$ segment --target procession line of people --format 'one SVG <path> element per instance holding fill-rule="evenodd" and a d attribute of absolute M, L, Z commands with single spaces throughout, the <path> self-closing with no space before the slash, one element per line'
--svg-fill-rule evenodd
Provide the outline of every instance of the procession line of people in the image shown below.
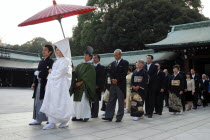
<path fill-rule="evenodd" d="M 186 74 L 180 70 L 180 66 L 178 65 L 173 66 L 173 74 L 170 76 L 167 69 L 161 70 L 161 65 L 158 63 L 153 64 L 154 58 L 152 55 L 147 55 L 146 59 L 146 63 L 142 59 L 137 60 L 134 71 L 129 65 L 129 62 L 123 59 L 122 51 L 119 48 L 114 51 L 115 62 L 114 60 L 106 70 L 100 63 L 100 55 L 93 54 L 93 48 L 88 46 L 84 54 L 84 62 L 78 65 L 74 68 L 71 58 L 71 52 L 68 38 L 62 40 L 51 45 L 45 45 L 42 52 L 43 58 L 40 62 L 37 69 L 34 74 L 34 81 L 32 85 L 34 89 L 34 95 L 33 93 L 34 102 L 33 121 L 28 125 L 39 125 L 43 122 L 47 122 L 47 125 L 42 128 L 45 130 L 56 128 L 57 124 L 62 128 L 67 127 L 71 117 L 73 121 L 81 121 L 86 122 L 91 118 L 98 118 L 99 112 L 99 103 L 102 97 L 102 92 L 104 92 L 101 110 L 104 112 L 102 120 L 112 121 L 115 115 L 116 116 L 116 122 L 121 122 L 125 113 L 129 113 L 135 121 L 141 119 L 145 116 L 152 118 L 154 114 L 162 115 L 164 105 L 169 108 L 169 112 L 173 114 L 182 114 L 187 102 L 187 111 L 191 110 L 193 105 L 195 110 L 203 96 L 203 106 L 208 106 L 209 98 L 210 86 L 205 74 L 202 75 L 202 81 L 196 73 L 195 75 L 195 70 L 191 68 L 191 73 Z M 57 59 L 55 62 L 50 58 L 54 51 Z M 118 100 L 118 112 L 115 114 L 115 110 Z"/>

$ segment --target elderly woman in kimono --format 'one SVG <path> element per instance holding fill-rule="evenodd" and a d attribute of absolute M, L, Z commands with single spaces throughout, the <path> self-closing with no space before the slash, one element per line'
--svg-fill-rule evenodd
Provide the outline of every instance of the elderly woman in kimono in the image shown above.
<path fill-rule="evenodd" d="M 145 99 L 145 92 L 148 82 L 148 78 L 149 78 L 147 73 L 145 69 L 143 69 L 144 63 L 146 63 L 142 60 L 138 60 L 136 63 L 136 69 L 133 73 L 132 77 L 131 78 L 131 82 L 132 92 L 130 96 L 131 102 L 131 111 L 130 115 L 134 117 L 133 120 L 136 121 L 143 117 L 144 113 L 143 107 Z"/>
<path fill-rule="evenodd" d="M 74 111 L 73 110 L 73 100 L 71 100 L 69 93 L 69 89 L 71 84 L 72 74 L 71 61 L 71 57 L 69 41 L 68 39 L 64 39 L 54 44 L 54 48 L 56 53 L 57 60 L 53 65 L 52 70 L 49 70 L 48 83 L 47 81 L 45 97 L 42 106 L 40 110 L 40 112 L 45 113 L 48 118 L 48 120 L 49 124 L 47 126 L 43 127 L 44 130 L 48 129 L 52 129 L 55 128 L 57 123 L 60 123 L 59 127 L 61 128 L 66 127 L 68 126 L 68 122 Z"/>
<path fill-rule="evenodd" d="M 173 70 L 174 74 L 171 77 L 169 81 L 169 112 L 171 112 L 173 114 L 182 114 L 182 109 L 181 96 L 184 92 L 184 80 L 186 80 L 179 72 L 179 66 L 175 65 L 174 67 L 173 65 Z"/>

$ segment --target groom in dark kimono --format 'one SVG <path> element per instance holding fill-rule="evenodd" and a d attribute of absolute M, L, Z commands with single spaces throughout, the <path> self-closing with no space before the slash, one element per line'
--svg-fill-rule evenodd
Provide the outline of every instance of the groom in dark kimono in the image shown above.
<path fill-rule="evenodd" d="M 92 104 L 91 109 L 91 117 L 94 118 L 98 118 L 99 108 L 99 102 L 101 99 L 101 93 L 104 88 L 105 78 L 105 67 L 100 64 L 100 55 L 97 55 L 97 54 L 93 56 L 93 64 L 95 68 L 96 74 L 96 96 L 95 100 Z"/>
<path fill-rule="evenodd" d="M 34 74 L 34 80 L 32 86 L 33 89 L 34 87 L 34 93 L 32 98 L 34 99 L 34 103 L 33 118 L 35 120 L 28 125 L 40 125 L 43 121 L 47 121 L 46 115 L 40 112 L 39 112 L 42 105 L 43 100 L 44 98 L 45 92 L 45 88 L 47 81 L 48 71 L 51 69 L 54 62 L 50 57 L 53 53 L 53 47 L 50 45 L 45 45 L 42 52 L 43 58 L 39 63 L 38 67 Z"/>

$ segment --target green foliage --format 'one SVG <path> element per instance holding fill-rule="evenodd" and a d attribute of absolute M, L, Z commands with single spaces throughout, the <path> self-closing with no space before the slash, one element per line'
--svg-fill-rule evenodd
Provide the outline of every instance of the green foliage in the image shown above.
<path fill-rule="evenodd" d="M 35 53 L 39 53 L 41 54 L 43 46 L 47 44 L 51 44 L 52 43 L 43 38 L 39 37 L 33 39 L 32 40 L 25 43 L 20 46 L 21 45 L 14 45 L 10 48 L 12 49 L 20 51 Z"/>
<path fill-rule="evenodd" d="M 106 53 L 113 52 L 114 49 L 119 48 L 125 51 L 144 49 L 144 44 L 156 42 L 161 40 L 165 38 L 167 34 L 170 29 L 170 25 L 181 24 L 200 21 L 207 20 L 199 11 L 202 9 L 201 0 L 89 0 L 87 5 L 92 6 L 96 6 L 98 10 L 91 12 L 78 16 L 78 24 L 73 30 L 73 36 L 70 40 L 71 45 L 72 55 L 82 55 L 83 52 L 86 46 L 92 46 L 95 53 Z"/>

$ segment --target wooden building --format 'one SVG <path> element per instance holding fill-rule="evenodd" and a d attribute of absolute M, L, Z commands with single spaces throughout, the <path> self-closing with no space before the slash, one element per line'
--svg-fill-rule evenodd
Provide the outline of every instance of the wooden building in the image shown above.
<path fill-rule="evenodd" d="M 210 20 L 206 21 L 192 23 L 179 25 L 175 25 L 171 26 L 171 32 L 169 32 L 166 38 L 156 43 L 150 44 L 146 44 L 146 47 L 150 48 L 155 50 L 155 52 L 169 51 L 177 53 L 179 56 L 179 58 L 177 58 L 176 63 L 181 65 L 184 71 L 189 72 L 191 68 L 194 68 L 199 74 L 203 74 L 204 73 L 210 75 Z"/>
<path fill-rule="evenodd" d="M 0 88 L 1 86 L 18 87 L 30 87 L 33 81 L 34 73 L 34 72 L 36 69 L 40 60 L 41 60 L 40 56 L 37 54 L 30 53 L 12 50 L 1 47 L 0 48 Z"/>

